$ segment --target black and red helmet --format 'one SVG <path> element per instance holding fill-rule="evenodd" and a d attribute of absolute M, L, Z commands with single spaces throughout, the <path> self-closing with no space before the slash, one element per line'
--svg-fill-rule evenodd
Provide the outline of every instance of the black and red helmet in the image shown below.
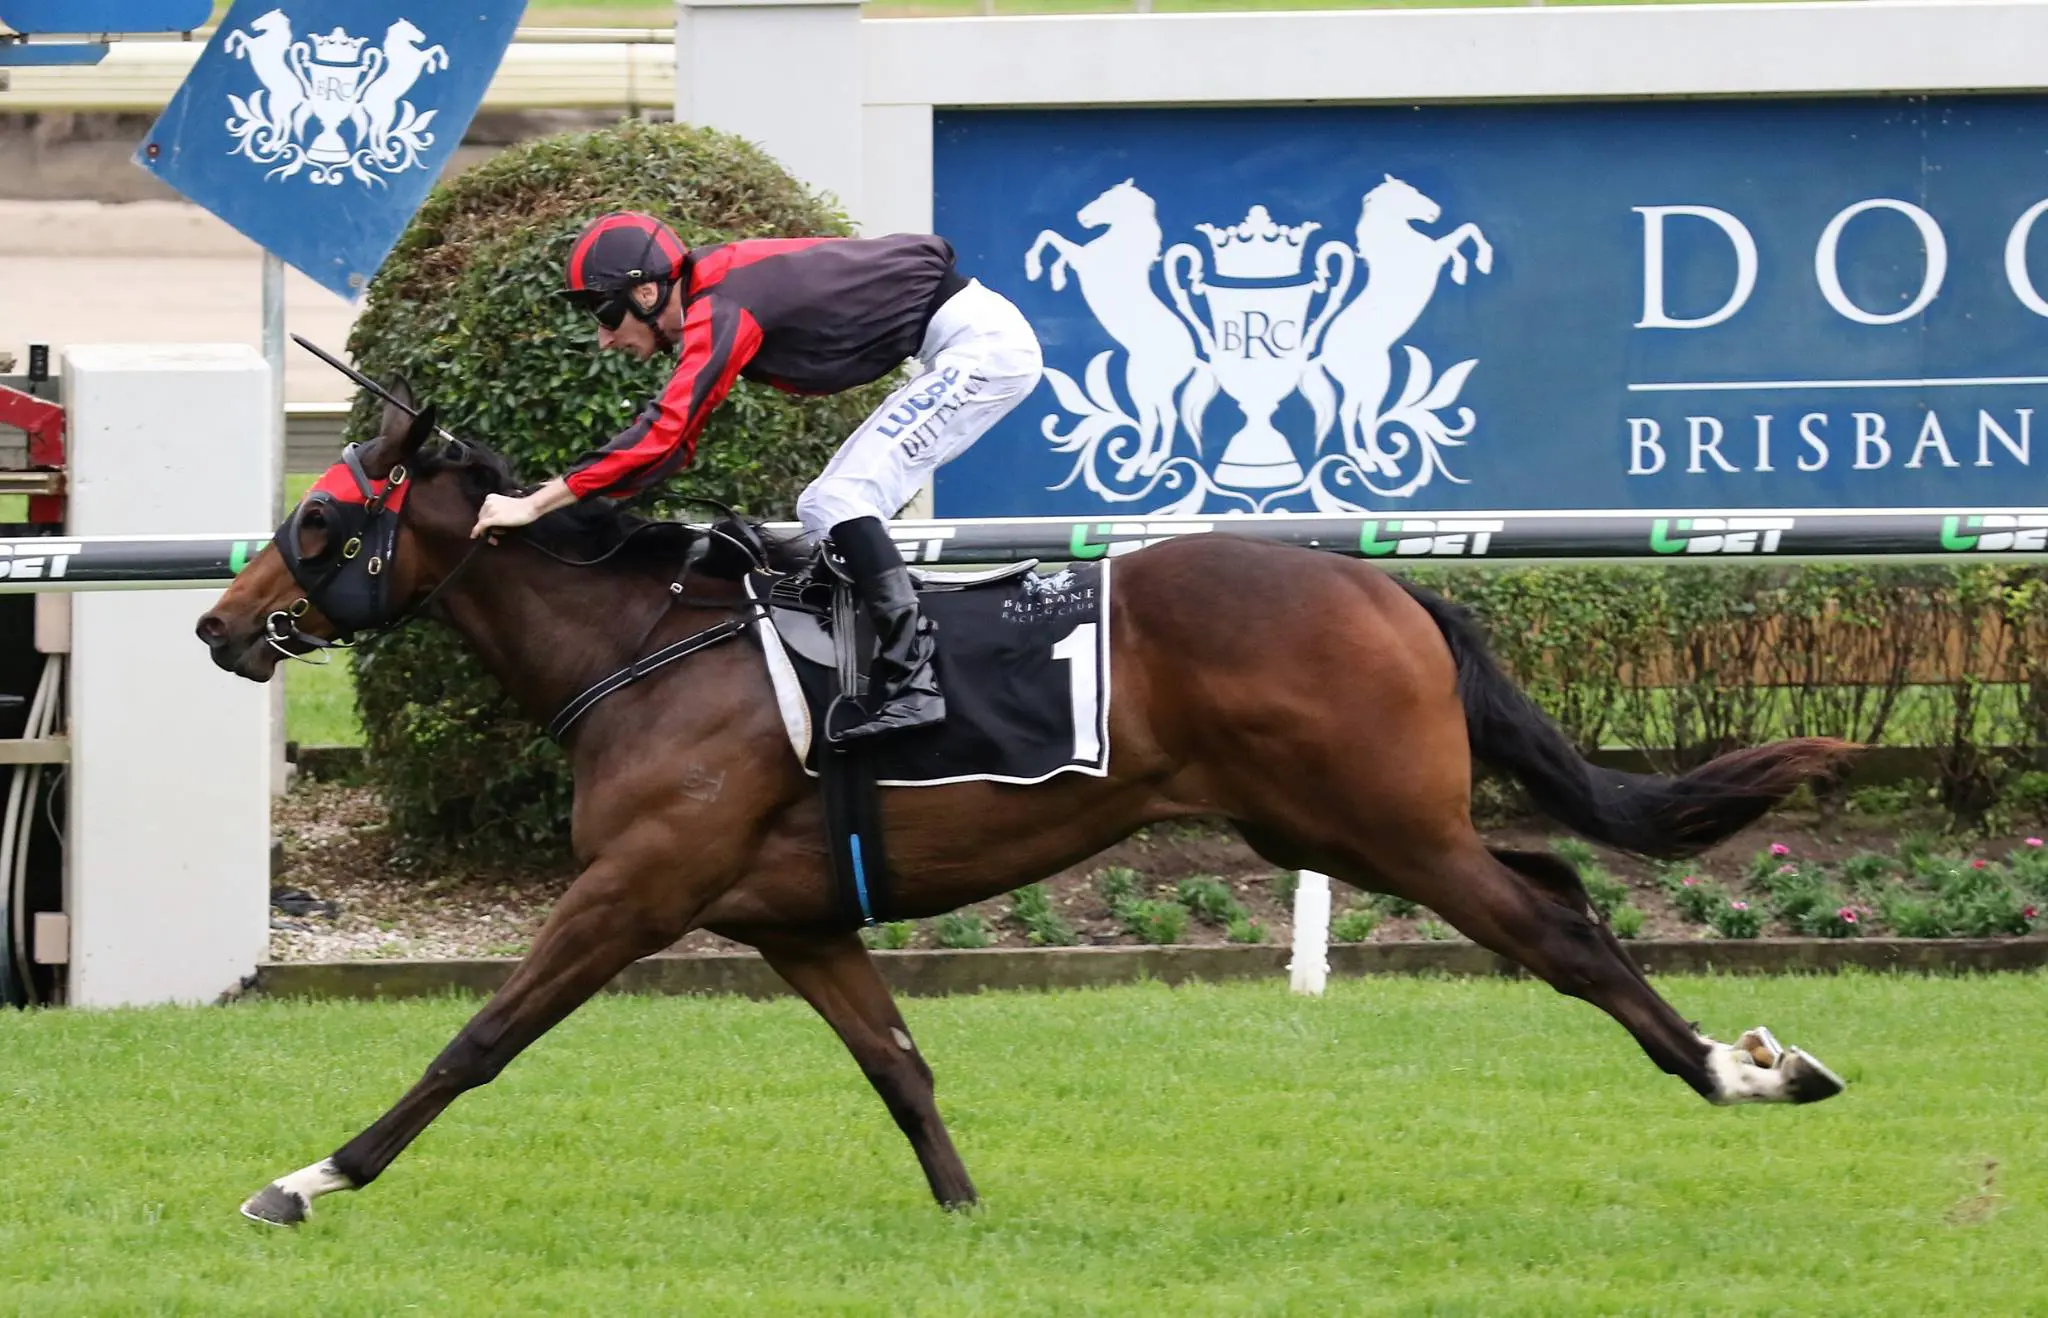
<path fill-rule="evenodd" d="M 594 315 L 606 328 L 617 329 L 628 312 L 652 325 L 673 284 L 680 278 L 689 250 L 668 226 L 648 213 L 610 212 L 591 221 L 578 236 L 567 261 L 567 285 L 562 293 L 578 306 Z M 630 298 L 630 290 L 643 283 L 656 284 L 661 292 L 652 309 L 644 310 Z"/>

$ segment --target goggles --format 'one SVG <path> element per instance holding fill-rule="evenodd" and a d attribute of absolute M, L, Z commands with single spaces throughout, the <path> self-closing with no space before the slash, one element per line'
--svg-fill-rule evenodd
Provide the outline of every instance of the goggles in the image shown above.
<path fill-rule="evenodd" d="M 601 326 L 610 331 L 617 331 L 632 310 L 629 292 L 623 291 L 574 290 L 567 294 L 572 305 L 594 317 Z"/>

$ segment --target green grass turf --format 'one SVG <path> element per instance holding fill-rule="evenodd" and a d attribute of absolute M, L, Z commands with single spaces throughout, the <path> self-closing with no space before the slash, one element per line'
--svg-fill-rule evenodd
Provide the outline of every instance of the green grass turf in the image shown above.
<path fill-rule="evenodd" d="M 1724 1037 L 1761 1020 L 1839 1069 L 1850 1090 L 1820 1107 L 1714 1109 L 1659 1072 L 1605 1016 L 1529 982 L 1339 981 L 1321 1001 L 1292 998 L 1281 984 L 976 996 L 906 1004 L 984 1207 L 953 1217 L 932 1206 L 907 1146 L 830 1032 L 798 1002 L 607 998 L 571 1018 L 488 1088 L 465 1097 L 366 1193 L 328 1197 L 296 1233 L 245 1224 L 234 1207 L 269 1179 L 320 1157 L 386 1108 L 477 1004 L 469 1000 L 45 1014 L 0 1018 L 0 1310 L 30 1314 L 467 1313 L 914 1314 L 2015 1314 L 2048 1308 L 2048 1055 L 2037 1044 L 2048 977 L 1915 980 L 1870 977 L 1659 981 L 1678 1008 Z"/>
<path fill-rule="evenodd" d="M 330 663 L 295 662 L 282 666 L 285 694 L 287 740 L 310 746 L 360 745 L 365 738 L 356 707 L 351 652 L 333 652 Z"/>
<path fill-rule="evenodd" d="M 286 664 L 281 669 L 286 686 L 286 738 L 306 746 L 360 745 L 364 738 L 355 703 L 351 653 L 331 651 L 332 661 L 326 664 L 299 662 Z M 295 507 L 321 473 L 300 473 L 285 477 L 285 507 Z"/>

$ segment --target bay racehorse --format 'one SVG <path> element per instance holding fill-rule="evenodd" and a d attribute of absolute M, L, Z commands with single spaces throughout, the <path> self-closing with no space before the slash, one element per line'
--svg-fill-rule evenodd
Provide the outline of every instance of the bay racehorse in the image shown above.
<path fill-rule="evenodd" d="M 1469 937 L 1616 1018 L 1656 1064 L 1713 1103 L 1812 1101 L 1838 1093 L 1842 1082 L 1810 1056 L 1753 1029 L 1731 1045 L 1702 1034 L 1659 996 L 1591 906 L 1573 868 L 1548 853 L 1488 849 L 1468 815 L 1474 758 L 1510 773 L 1547 815 L 1586 837 L 1652 857 L 1694 854 L 1759 817 L 1803 781 L 1834 771 L 1853 747 L 1826 739 L 1795 739 L 1727 754 L 1679 777 L 1628 775 L 1591 766 L 1495 665 L 1474 625 L 1453 607 L 1358 560 L 1209 533 L 1168 541 L 1119 558 L 1109 620 L 1114 659 L 1107 777 L 1067 774 L 1028 788 L 980 782 L 881 793 L 901 916 L 928 917 L 1009 891 L 1084 860 L 1148 823 L 1222 815 L 1275 866 L 1309 868 L 1428 906 Z M 318 1195 L 368 1186 L 459 1094 L 485 1083 L 631 963 L 702 927 L 753 947 L 837 1032 L 907 1137 L 940 1204 L 970 1205 L 977 1195 L 935 1106 L 933 1077 L 856 929 L 837 914 L 819 795 L 786 739 L 759 646 L 751 636 L 702 651 L 595 704 L 564 738 L 574 775 L 572 845 L 582 868 L 512 975 L 388 1111 L 326 1158 L 269 1184 L 242 1206 L 257 1221 L 298 1223 Z M 703 557 L 677 591 L 679 565 L 713 535 L 700 527 L 644 522 L 606 504 L 571 507 L 498 542 L 468 537 L 484 496 L 517 486 L 506 462 L 478 446 L 438 439 L 431 417 L 388 407 L 381 435 L 334 467 L 196 626 L 220 668 L 256 682 L 338 633 L 387 629 L 423 612 L 454 628 L 523 710 L 543 725 L 588 685 L 654 649 L 747 616 L 734 565 Z"/>

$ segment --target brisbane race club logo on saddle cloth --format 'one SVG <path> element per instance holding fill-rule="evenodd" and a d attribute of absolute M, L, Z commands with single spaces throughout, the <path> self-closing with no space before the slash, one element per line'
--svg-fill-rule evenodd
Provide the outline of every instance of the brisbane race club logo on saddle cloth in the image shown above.
<path fill-rule="evenodd" d="M 1031 785 L 1070 771 L 1101 778 L 1107 774 L 1111 663 L 1108 618 L 1110 564 L 1104 561 L 1043 574 L 1028 570 L 985 585 L 920 591 L 920 610 L 937 624 L 937 666 L 948 709 L 944 723 L 878 738 L 869 749 L 878 786 L 929 786 L 972 780 Z M 776 632 L 789 619 L 777 612 L 774 625 L 759 632 L 790 744 L 809 775 L 817 776 L 828 709 L 837 690 L 836 672 Z M 945 584 L 947 574 L 934 574 L 929 580 Z"/>

